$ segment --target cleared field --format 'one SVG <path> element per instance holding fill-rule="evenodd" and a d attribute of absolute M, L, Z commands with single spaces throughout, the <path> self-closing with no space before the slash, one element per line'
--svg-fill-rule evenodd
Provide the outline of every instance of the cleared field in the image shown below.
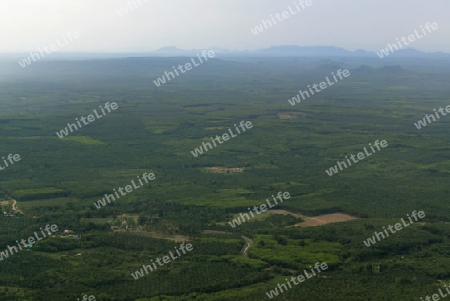
<path fill-rule="evenodd" d="M 37 206 L 39 207 L 44 206 L 65 206 L 66 203 L 71 202 L 76 202 L 77 200 L 73 198 L 67 197 L 63 198 L 57 198 L 38 200 L 22 202 L 17 202 L 17 208 L 18 208 L 24 211 L 24 214 L 27 214 L 27 210 L 30 210 L 32 207 Z"/>
<path fill-rule="evenodd" d="M 352 220 L 359 219 L 358 218 L 342 213 L 332 213 L 334 214 L 330 214 L 322 215 L 314 217 L 310 217 L 302 216 L 302 218 L 306 221 L 295 225 L 293 226 L 299 226 L 303 227 L 310 226 L 318 226 L 327 224 L 331 223 L 344 222 Z"/>
<path fill-rule="evenodd" d="M 117 230 L 114 232 L 123 232 L 137 234 L 154 238 L 170 240 L 170 241 L 179 242 L 183 242 L 191 240 L 186 236 L 180 235 L 174 235 L 159 233 L 154 231 L 134 230 Z"/>
<path fill-rule="evenodd" d="M 344 222 L 357 219 L 359 218 L 346 214 L 342 213 L 337 213 L 321 215 L 313 217 L 304 216 L 304 215 L 297 214 L 284 210 L 271 210 L 270 212 L 273 214 L 284 214 L 284 215 L 288 214 L 298 218 L 301 218 L 305 221 L 289 227 L 294 227 L 298 226 L 302 227 L 313 226 L 318 226 L 327 224 L 331 223 Z"/>

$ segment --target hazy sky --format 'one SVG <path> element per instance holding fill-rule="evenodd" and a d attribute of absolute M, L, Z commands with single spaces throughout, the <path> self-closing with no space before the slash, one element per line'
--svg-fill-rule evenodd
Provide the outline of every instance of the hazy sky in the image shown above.
<path fill-rule="evenodd" d="M 450 20 L 448 16 L 450 9 L 450 0 L 311 0 L 312 5 L 256 35 L 249 30 L 261 23 L 262 19 L 268 20 L 270 16 L 287 11 L 289 6 L 296 12 L 294 0 L 139 0 L 142 4 L 121 16 L 117 12 L 122 6 L 127 6 L 128 0 L 0 0 L 0 52 L 25 51 L 36 51 L 39 47 L 48 46 L 71 30 L 80 32 L 80 38 L 57 51 L 65 51 L 146 51 L 173 45 L 183 49 L 218 47 L 240 50 L 263 48 L 275 45 L 324 46 L 338 46 L 353 50 L 360 48 L 374 51 L 386 47 L 387 43 L 394 43 L 396 38 L 409 35 L 428 22 L 437 22 L 440 28 L 417 41 L 411 43 L 411 47 L 426 51 L 439 51 L 450 52 Z"/>

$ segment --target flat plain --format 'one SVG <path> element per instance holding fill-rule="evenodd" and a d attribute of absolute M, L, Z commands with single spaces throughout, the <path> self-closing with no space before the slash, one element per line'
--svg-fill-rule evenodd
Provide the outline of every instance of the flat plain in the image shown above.
<path fill-rule="evenodd" d="M 0 251 L 48 223 L 57 224 L 60 230 L 71 230 L 72 236 L 61 233 L 38 243 L 27 251 L 4 258 L 0 263 L 0 300 L 75 300 L 82 294 L 95 295 L 98 300 L 263 300 L 267 290 L 318 261 L 327 263 L 330 268 L 324 274 L 280 295 L 277 300 L 296 300 L 300 294 L 312 300 L 415 300 L 416 296 L 434 293 L 441 284 L 437 280 L 449 280 L 450 231 L 448 209 L 450 161 L 449 135 L 450 117 L 445 117 L 419 130 L 413 124 L 435 109 L 449 105 L 448 82 L 450 67 L 448 60 L 339 58 L 324 60 L 313 58 L 216 59 L 158 88 L 151 81 L 173 65 L 184 62 L 187 58 L 126 58 L 82 61 L 41 61 L 19 71 L 16 62 L 0 62 L 0 156 L 19 153 L 22 160 L 0 172 L 0 199 L 13 198 L 17 203 L 1 201 L 0 230 Z M 288 191 L 292 197 L 273 209 L 293 214 L 270 214 L 233 228 L 227 223 L 240 213 L 260 204 L 280 191 Z M 426 212 L 425 224 L 416 224 L 368 249 L 362 241 L 414 210 Z M 195 250 L 157 271 L 135 280 L 130 275 L 152 259 L 174 249 L 185 237 Z M 300 91 L 335 71 L 337 67 L 351 71 L 350 77 L 292 107 L 287 101 Z M 386 149 L 330 177 L 324 171 L 346 156 L 358 151 L 377 139 L 390 142 Z M 197 157 L 189 152 L 211 137 L 219 135 L 242 120 L 251 120 L 252 129 Z M 146 172 L 155 174 L 155 180 L 100 209 L 94 208 L 93 203 Z M 117 110 L 61 139 L 55 133 L 107 102 L 117 102 Z"/>

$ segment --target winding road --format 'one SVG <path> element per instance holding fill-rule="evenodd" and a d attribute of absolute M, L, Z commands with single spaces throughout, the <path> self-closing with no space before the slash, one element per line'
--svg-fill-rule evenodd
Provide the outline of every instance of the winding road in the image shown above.
<path fill-rule="evenodd" d="M 248 250 L 253 243 L 253 242 L 254 241 L 249 238 L 245 236 L 240 236 L 245 240 L 246 244 L 246 247 L 245 245 L 242 251 L 242 253 L 244 257 L 248 257 Z"/>
<path fill-rule="evenodd" d="M 18 212 L 22 214 L 24 214 L 23 211 L 22 211 L 18 209 L 17 208 L 17 201 L 14 199 L 8 198 L 6 199 L 0 200 L 0 202 L 6 201 L 10 202 L 8 201 L 13 201 L 12 205 L 12 209 L 14 212 Z"/>

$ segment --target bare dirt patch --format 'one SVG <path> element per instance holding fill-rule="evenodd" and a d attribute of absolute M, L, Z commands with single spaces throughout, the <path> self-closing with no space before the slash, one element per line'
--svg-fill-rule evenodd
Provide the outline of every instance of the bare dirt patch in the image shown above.
<path fill-rule="evenodd" d="M 332 213 L 334 214 L 319 215 L 321 216 L 312 217 L 302 216 L 302 219 L 306 221 L 292 226 L 296 226 L 304 227 L 308 226 L 318 226 L 327 224 L 331 223 L 344 222 L 357 219 L 359 218 L 355 217 L 354 217 L 350 215 L 342 213 Z"/>
<path fill-rule="evenodd" d="M 245 168 L 246 167 L 225 168 L 227 167 L 206 167 L 204 168 L 207 172 L 218 173 L 232 173 L 243 172 Z"/>
<path fill-rule="evenodd" d="M 318 226 L 327 224 L 331 223 L 344 222 L 357 219 L 359 218 L 346 214 L 342 213 L 338 213 L 328 214 L 312 217 L 302 215 L 293 213 L 285 210 L 272 210 L 268 212 L 276 214 L 288 214 L 298 218 L 301 218 L 305 221 L 289 227 L 301 226 L 300 227 L 314 226 Z"/>
<path fill-rule="evenodd" d="M 151 237 L 157 238 L 170 240 L 176 242 L 180 242 L 189 241 L 189 238 L 186 236 L 181 235 L 177 235 L 163 234 L 155 232 L 148 232 Z"/>
<path fill-rule="evenodd" d="M 294 111 L 290 111 L 292 112 L 278 112 L 277 115 L 279 119 L 291 119 L 298 118 L 298 116 L 305 116 L 306 114 L 302 112 Z"/>

